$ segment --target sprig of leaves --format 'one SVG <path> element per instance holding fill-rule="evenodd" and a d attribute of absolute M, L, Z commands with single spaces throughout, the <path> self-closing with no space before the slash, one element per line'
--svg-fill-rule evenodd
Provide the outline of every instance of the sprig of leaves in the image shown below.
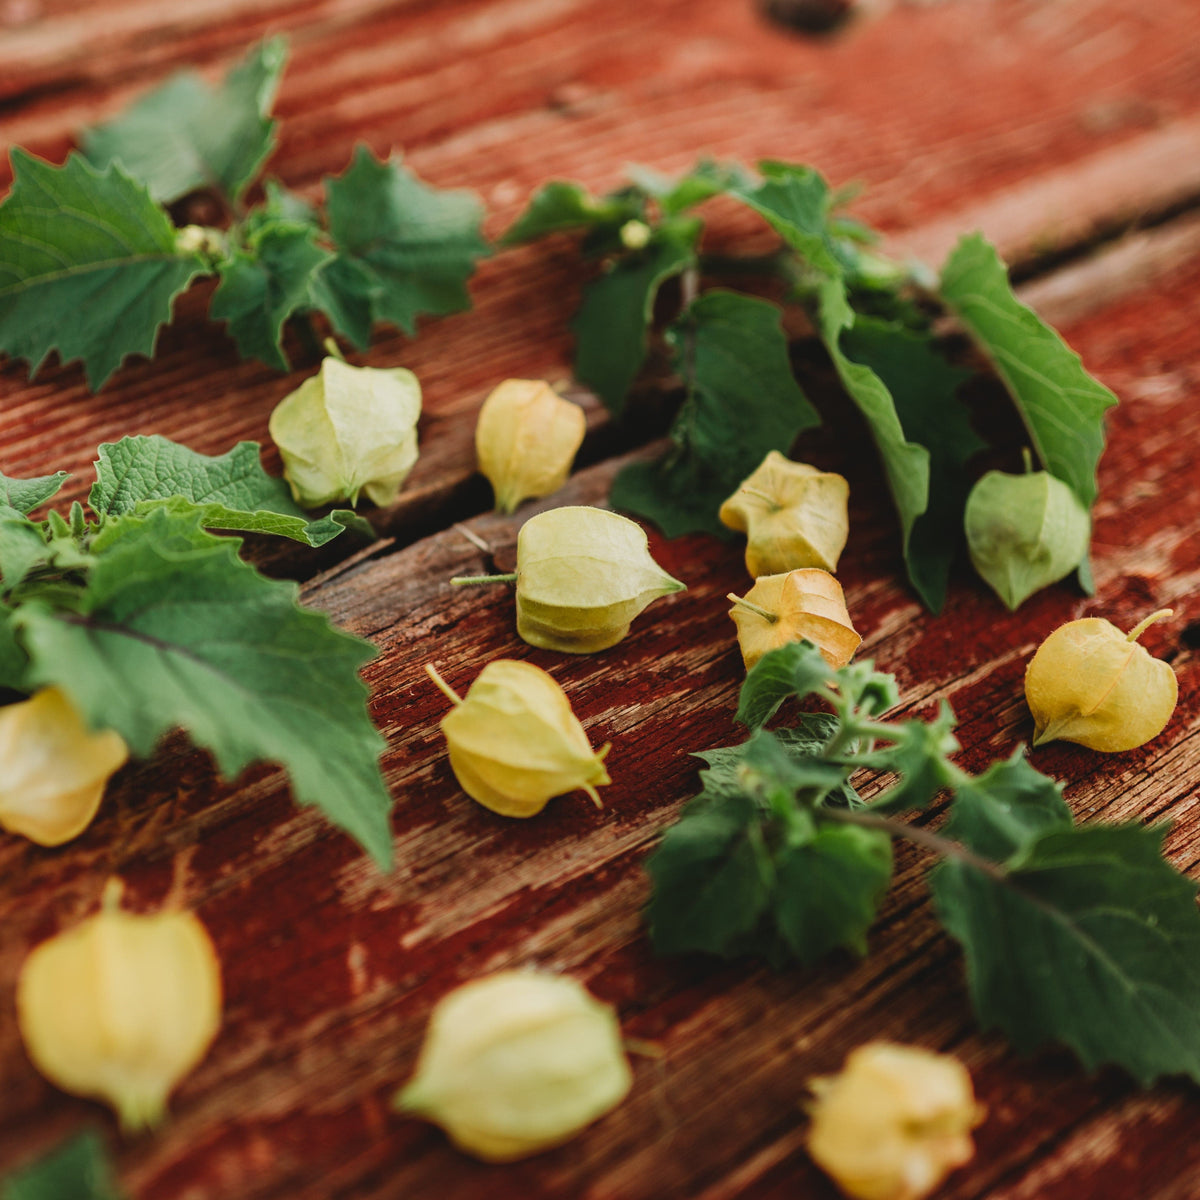
<path fill-rule="evenodd" d="M 243 200 L 276 143 L 276 123 L 269 115 L 286 59 L 286 44 L 278 38 L 262 43 L 214 89 L 193 73 L 180 73 L 114 120 L 83 133 L 84 151 L 56 167 L 14 148 L 12 192 L 0 207 L 0 352 L 28 360 L 33 374 L 55 349 L 63 362 L 81 360 L 92 390 L 99 389 L 129 354 L 153 355 L 160 329 L 171 320 L 174 302 L 199 276 L 218 277 L 209 316 L 225 323 L 241 354 L 286 371 L 282 334 L 287 321 L 323 314 L 338 333 L 365 349 L 375 322 L 390 322 L 415 335 L 417 316 L 445 314 L 470 307 L 466 284 L 487 247 L 480 231 L 483 207 L 471 192 L 430 189 L 396 158 L 378 159 L 362 146 L 344 175 L 326 180 L 326 214 L 268 179 L 263 203 L 247 211 Z M 205 188 L 221 202 L 231 218 L 227 228 L 175 227 L 163 205 Z"/>
<path fill-rule="evenodd" d="M 932 323 L 938 304 L 958 317 L 991 360 L 1025 420 L 1038 455 L 1090 507 L 1095 498 L 1095 465 L 1104 444 L 1103 413 L 1115 398 L 1083 370 L 1076 355 L 1012 294 L 1003 265 L 981 235 L 965 238 L 946 265 L 939 287 L 927 269 L 890 262 L 871 248 L 877 235 L 841 212 L 842 200 L 811 167 L 766 160 L 755 175 L 738 166 L 704 162 L 676 181 L 634 168 L 629 185 L 597 198 L 575 183 L 551 182 L 538 192 L 504 239 L 511 243 L 567 232 L 582 233 L 583 254 L 601 261 L 600 275 L 587 286 L 575 321 L 577 375 L 618 416 L 652 346 L 666 282 L 680 278 L 678 311 L 661 329 L 674 369 L 684 382 L 685 400 L 671 433 L 673 446 L 659 464 L 639 464 L 617 479 L 612 502 L 655 521 L 669 535 L 699 531 L 725 534 L 717 518 L 719 506 L 770 449 L 788 453 L 800 432 L 818 422 L 791 373 L 778 305 L 745 297 L 734 331 L 734 294 L 722 289 L 696 294 L 707 275 L 765 273 L 783 283 L 788 301 L 803 308 L 876 445 L 898 515 L 908 578 L 930 610 L 941 609 L 952 562 L 963 542 L 963 511 L 972 480 L 971 461 L 983 445 L 957 395 L 970 374 L 946 360 Z M 759 214 L 781 238 L 777 252 L 754 259 L 715 259 L 700 252 L 704 222 L 692 209 L 717 195 L 725 195 Z M 730 334 L 719 361 L 691 350 L 702 342 L 710 309 L 720 307 Z M 1085 586 L 1091 583 L 1085 559 L 1079 574 Z"/>
<path fill-rule="evenodd" d="M 1021 750 L 974 778 L 954 764 L 953 714 L 945 703 L 932 722 L 885 719 L 897 698 L 894 680 L 862 662 L 833 671 L 809 643 L 795 643 L 766 655 L 746 677 L 737 716 L 753 733 L 741 746 L 706 753 L 701 790 L 646 863 L 654 885 L 646 919 L 659 953 L 762 954 L 775 964 L 811 962 L 838 947 L 864 955 L 867 935 L 891 878 L 893 839 L 905 838 L 940 857 L 929 878 L 938 918 L 963 948 L 972 1003 L 983 1027 L 1001 1029 L 1021 1051 L 1059 1042 L 1073 1049 L 1087 1068 L 1113 1062 L 1147 1085 L 1162 1075 L 1183 1073 L 1200 1082 L 1200 918 L 1193 885 L 1162 858 L 1163 827 L 1075 822 L 1057 784 L 1031 767 Z M 828 713 L 803 713 L 792 730 L 764 728 L 785 700 L 822 701 Z M 938 833 L 893 814 L 927 808 L 943 792 L 949 795 L 949 819 Z M 864 768 L 893 777 L 866 805 L 852 790 L 853 775 Z"/>
<path fill-rule="evenodd" d="M 54 511 L 38 522 L 27 514 L 56 493 L 65 474 L 24 481 L 0 477 L 0 560 L 0 687 L 24 694 L 46 684 L 62 687 L 93 728 L 115 728 L 138 756 L 148 756 L 168 731 L 183 727 L 197 744 L 210 750 L 223 777 L 232 778 L 253 761 L 283 765 L 298 803 L 317 805 L 329 820 L 358 840 L 383 866 L 391 862 L 390 798 L 377 765 L 384 742 L 370 720 L 359 670 L 375 653 L 372 646 L 335 629 L 325 616 L 299 605 L 295 583 L 269 579 L 238 557 L 240 538 L 214 536 L 211 529 L 273 533 L 318 546 L 359 520 L 347 512 L 312 521 L 291 502 L 286 485 L 264 473 L 252 442 L 212 459 L 159 437 L 134 437 L 101 447 L 88 510 L 76 502 L 66 516 Z"/>

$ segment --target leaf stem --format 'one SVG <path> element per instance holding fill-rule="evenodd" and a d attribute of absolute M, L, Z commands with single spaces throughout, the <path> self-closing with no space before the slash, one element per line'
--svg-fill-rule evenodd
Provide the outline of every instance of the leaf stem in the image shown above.
<path fill-rule="evenodd" d="M 976 854 L 960 843 L 940 836 L 920 826 L 916 826 L 903 821 L 858 809 L 823 808 L 821 816 L 825 819 L 875 830 L 910 841 L 942 857 L 954 859 L 981 872 L 998 882 L 1007 882 L 1007 873 L 1003 867 Z"/>

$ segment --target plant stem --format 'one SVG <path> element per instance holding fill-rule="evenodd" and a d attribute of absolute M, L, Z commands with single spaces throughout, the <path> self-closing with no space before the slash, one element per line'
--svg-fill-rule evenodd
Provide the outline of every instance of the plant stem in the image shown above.
<path fill-rule="evenodd" d="M 453 577 L 450 581 L 451 584 L 456 586 L 495 583 L 507 583 L 516 582 L 518 578 L 517 572 L 505 574 Z"/>
<path fill-rule="evenodd" d="M 733 593 L 729 593 L 726 598 L 734 604 L 742 607 L 752 612 L 773 624 L 779 621 L 779 615 L 768 610 L 743 598 L 737 596 Z"/>
<path fill-rule="evenodd" d="M 1128 642 L 1137 642 L 1141 634 L 1152 624 L 1174 614 L 1171 608 L 1158 610 L 1142 620 L 1125 636 Z"/>
<path fill-rule="evenodd" d="M 440 691 L 457 706 L 462 703 L 462 699 L 448 684 L 432 664 L 428 663 L 423 668 Z"/>
<path fill-rule="evenodd" d="M 981 857 L 958 842 L 945 838 L 926 829 L 894 818 L 860 810 L 833 808 L 823 808 L 821 814 L 822 818 L 865 828 L 878 830 L 910 841 L 943 857 L 954 859 L 977 870 L 998 882 L 1007 881 L 1007 872 L 999 865 Z"/>

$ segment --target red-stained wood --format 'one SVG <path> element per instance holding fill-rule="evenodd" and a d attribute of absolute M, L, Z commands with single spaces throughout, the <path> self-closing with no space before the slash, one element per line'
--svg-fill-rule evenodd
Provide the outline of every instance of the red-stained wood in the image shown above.
<path fill-rule="evenodd" d="M 5 837 L 0 851 L 0 1176 L 89 1122 L 106 1132 L 133 1200 L 387 1200 L 835 1196 L 804 1154 L 803 1084 L 871 1035 L 963 1054 L 989 1111 L 975 1160 L 938 1193 L 946 1198 L 1191 1200 L 1200 1171 L 1196 1089 L 1172 1081 L 1142 1093 L 1115 1070 L 1089 1078 L 1061 1051 L 1021 1059 L 971 1020 L 958 952 L 938 930 L 922 883 L 926 861 L 906 848 L 864 963 L 837 957 L 808 971 L 652 957 L 640 922 L 646 852 L 695 786 L 693 751 L 740 738 L 730 716 L 742 674 L 723 595 L 746 585 L 739 549 L 697 536 L 651 545 L 689 592 L 654 604 L 619 648 L 584 658 L 537 652 L 515 638 L 510 592 L 450 589 L 449 575 L 481 566 L 481 553 L 449 523 L 462 517 L 507 565 L 521 519 L 485 515 L 487 489 L 470 473 L 473 414 L 486 391 L 507 374 L 566 379 L 580 269 L 567 242 L 497 256 L 479 271 L 473 312 L 427 324 L 416 343 L 382 331 L 365 362 L 413 366 L 426 387 L 422 458 L 397 509 L 375 517 L 394 541 L 272 556 L 271 565 L 306 580 L 305 599 L 381 648 L 367 672 L 395 803 L 397 870 L 385 877 L 313 813 L 294 809 L 279 773 L 263 767 L 228 785 L 179 737 L 118 776 L 98 820 L 77 842 L 51 852 Z M 1195 197 L 1200 85 L 1195 3 L 1175 0 L 1135 8 L 1109 0 L 896 3 L 834 41 L 804 41 L 771 29 L 746 2 L 484 0 L 203 0 L 191 5 L 0 0 L 0 138 L 61 158 L 76 127 L 110 113 L 173 67 L 194 62 L 213 75 L 263 32 L 291 31 L 295 56 L 279 100 L 285 123 L 275 171 L 312 194 L 358 141 L 403 147 L 435 183 L 480 189 L 497 233 L 541 180 L 558 175 L 610 187 L 628 159 L 675 170 L 699 154 L 808 158 L 838 182 L 857 176 L 873 185 L 858 209 L 934 261 L 963 224 L 981 223 L 1024 262 L 1147 215 L 1161 217 Z M 958 713 L 963 766 L 976 771 L 1030 736 L 1020 677 L 1036 643 L 1059 622 L 1094 611 L 1126 624 L 1162 605 L 1176 613 L 1144 639 L 1178 671 L 1182 702 L 1161 739 L 1114 758 L 1056 744 L 1035 753 L 1082 819 L 1174 820 L 1166 848 L 1180 870 L 1198 873 L 1200 538 L 1193 396 L 1200 379 L 1200 263 L 1193 217 L 1123 239 L 1027 286 L 1030 295 L 1117 394 L 1096 515 L 1096 599 L 1056 586 L 1010 615 L 964 568 L 940 617 L 925 614 L 904 584 L 894 520 L 864 433 L 818 355 L 800 347 L 800 370 L 828 420 L 798 451 L 852 481 L 852 537 L 839 573 L 867 654 L 899 677 L 906 712 L 927 714 L 945 697 Z M 90 913 L 109 874 L 122 875 L 134 908 L 194 907 L 213 934 L 225 967 L 225 1024 L 211 1052 L 173 1097 L 171 1123 L 155 1136 L 121 1141 L 107 1112 L 54 1090 L 26 1060 L 13 1019 L 13 981 L 28 947 Z M 630 1100 L 566 1147 L 509 1167 L 482 1167 L 452 1150 L 437 1130 L 390 1114 L 388 1099 L 411 1068 L 430 1006 L 456 983 L 500 967 L 531 964 L 574 973 L 619 1010 L 627 1036 L 658 1044 L 662 1058 L 637 1058 Z M 83 496 L 94 444 L 132 432 L 162 432 L 210 453 L 265 432 L 270 407 L 300 379 L 239 362 L 222 332 L 204 324 L 204 288 L 183 301 L 156 363 L 126 366 L 98 398 L 87 396 L 78 367 L 52 368 L 31 385 L 21 364 L 0 365 L 0 466 L 11 475 L 72 467 L 66 497 Z M 463 796 L 449 771 L 436 725 L 446 706 L 421 669 L 431 659 L 457 688 L 499 654 L 537 661 L 564 685 L 594 742 L 614 741 L 604 813 L 575 794 L 528 823 L 498 819 Z M 588 465 L 551 503 L 602 502 L 621 453 L 652 435 L 653 423 L 616 431 L 579 390 L 589 417 Z M 711 215 L 718 242 L 760 247 L 761 227 L 719 205 Z"/>

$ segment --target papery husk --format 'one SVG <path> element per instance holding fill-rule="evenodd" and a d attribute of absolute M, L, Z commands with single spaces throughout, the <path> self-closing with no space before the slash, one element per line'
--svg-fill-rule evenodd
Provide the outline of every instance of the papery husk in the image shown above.
<path fill-rule="evenodd" d="M 517 627 L 519 636 L 536 647 L 573 653 L 586 653 L 606 649 L 625 638 L 632 621 L 656 598 L 682 590 L 686 586 L 663 571 L 650 556 L 646 534 L 636 523 L 610 511 L 584 506 L 569 506 L 537 514 L 521 527 L 517 548 Z"/>
<path fill-rule="evenodd" d="M 619 1024 L 614 1009 L 592 997 L 580 983 L 565 976 L 508 970 L 462 985 L 440 1000 L 433 1011 L 412 1080 L 394 1099 L 398 1109 L 438 1123 L 462 1151 L 488 1162 L 509 1162 L 560 1145 L 621 1102 L 632 1086 L 632 1075 L 623 1048 Z"/>
<path fill-rule="evenodd" d="M 1042 642 L 1026 669 L 1025 694 L 1035 722 L 1034 746 L 1055 740 L 1070 741 L 1104 753 L 1122 752 L 1141 746 L 1162 732 L 1174 711 L 1178 696 L 1178 682 L 1171 665 L 1152 656 L 1136 639 L 1149 623 L 1169 614 L 1171 610 L 1162 610 L 1141 623 L 1128 636 L 1105 618 L 1083 618 L 1058 627 Z"/>
<path fill-rule="evenodd" d="M 1091 529 L 1090 515 L 1067 484 L 1044 471 L 1031 471 L 1021 475 L 990 470 L 978 480 L 968 495 L 964 513 L 964 526 L 971 560 L 977 572 L 1011 610 L 1015 610 L 1029 595 L 1065 577 L 1077 568 L 1087 553 Z"/>
<path fill-rule="evenodd" d="M 767 617 L 740 603 L 735 603 L 729 612 L 737 626 L 739 643 L 747 671 L 751 669 L 766 653 L 794 641 L 807 639 L 815 645 L 834 669 L 846 665 L 852 658 L 862 639 L 853 628 L 841 586 L 831 574 L 818 568 L 807 568 L 759 578 L 743 599 L 745 603 L 765 611 Z"/>
<path fill-rule="evenodd" d="M 44 846 L 58 846 L 78 836 L 91 823 L 101 802 L 109 778 L 129 759 L 128 746 L 115 730 L 90 731 L 65 692 L 56 687 L 42 689 L 29 699 L 0 707 L 0 827 Z"/>
<path fill-rule="evenodd" d="M 527 818 L 539 813 L 551 798 L 582 788 L 597 805 L 601 803 L 596 788 L 611 782 L 603 761 L 609 746 L 593 752 L 582 725 L 575 716 L 566 695 L 550 675 L 532 664 L 511 660 L 496 660 L 485 667 L 460 702 L 431 667 L 425 668 L 457 703 L 440 724 L 447 742 L 451 766 L 464 791 L 482 805 L 503 816 Z"/>
<path fill-rule="evenodd" d="M 482 404 L 476 427 L 476 450 L 479 469 L 493 486 L 497 510 L 510 514 L 524 499 L 548 496 L 564 485 L 587 428 L 583 409 L 559 396 L 545 381 L 509 379 L 493 390 Z"/>
<path fill-rule="evenodd" d="M 357 504 L 361 492 L 376 505 L 391 505 L 418 457 L 417 425 L 421 410 L 421 389 L 415 374 L 403 368 L 378 369 L 352 366 L 332 356 L 325 358 L 318 374 L 306 380 L 274 408 L 268 429 L 279 450 L 287 480 L 297 504 L 313 509 L 339 500 Z"/>
<path fill-rule="evenodd" d="M 983 1110 L 976 1104 L 969 1072 L 956 1058 L 913 1047 L 880 1042 L 864 1044 L 850 1053 L 840 1074 L 811 1080 L 810 1087 L 816 1097 L 810 1109 L 809 1152 L 820 1167 L 830 1175 L 844 1194 L 857 1200 L 919 1200 L 934 1190 L 950 1171 L 970 1160 L 975 1150 L 969 1132 L 983 1120 Z"/>
<path fill-rule="evenodd" d="M 116 908 L 119 890 L 107 893 L 105 910 L 34 948 L 22 966 L 17 984 L 17 1021 L 30 1059 L 51 1082 L 73 1094 L 101 1099 L 115 1109 L 127 1133 L 159 1124 L 164 1117 L 168 1093 L 202 1058 L 220 1026 L 221 1012 L 220 966 L 203 924 L 191 913 L 175 912 L 141 916 Z"/>
<path fill-rule="evenodd" d="M 752 577 L 784 573 L 798 568 L 815 567 L 834 572 L 848 537 L 848 484 L 844 477 L 787 459 L 777 451 L 770 451 L 761 464 L 721 506 L 718 517 L 727 527 L 747 534 L 746 567 Z"/>

